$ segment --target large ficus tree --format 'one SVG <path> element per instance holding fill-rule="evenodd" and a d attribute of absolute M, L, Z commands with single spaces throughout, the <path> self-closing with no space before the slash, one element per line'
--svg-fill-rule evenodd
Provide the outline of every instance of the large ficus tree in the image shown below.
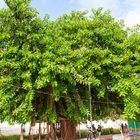
<path fill-rule="evenodd" d="M 112 102 L 110 109 L 114 109 L 118 111 L 123 110 L 123 102 L 122 98 L 129 97 L 121 90 L 120 92 L 120 85 L 125 79 L 125 72 L 128 68 L 126 64 L 133 61 L 128 61 L 131 57 L 127 56 L 127 48 L 132 51 L 132 47 L 125 47 L 125 40 L 127 40 L 127 32 L 123 30 L 121 23 L 115 21 L 110 15 L 109 11 L 103 12 L 102 9 L 93 10 L 90 17 L 84 12 L 73 12 L 69 15 L 64 15 L 60 17 L 55 21 L 50 21 L 47 16 L 43 19 L 39 18 L 37 11 L 29 7 L 30 0 L 5 0 L 8 8 L 0 10 L 0 34 L 1 32 L 0 41 L 0 120 L 2 121 L 26 123 L 24 122 L 45 121 L 52 123 L 61 121 L 61 138 L 67 140 L 71 140 L 75 139 L 75 124 L 80 121 L 86 119 L 89 112 L 88 109 L 88 101 L 89 97 L 88 86 L 91 85 L 91 91 L 94 102 L 93 116 L 97 118 L 109 115 L 109 109 L 107 112 L 103 105 L 99 108 L 99 104 L 104 101 L 107 102 Z M 118 106 L 118 101 L 115 101 L 116 98 L 121 100 L 122 106 Z M 125 113 L 127 114 L 128 108 L 126 103 Z M 131 78 L 131 71 L 129 71 L 130 76 L 126 78 Z M 129 92 L 125 89 L 124 89 L 125 93 Z M 135 71 L 134 74 L 138 76 Z"/>

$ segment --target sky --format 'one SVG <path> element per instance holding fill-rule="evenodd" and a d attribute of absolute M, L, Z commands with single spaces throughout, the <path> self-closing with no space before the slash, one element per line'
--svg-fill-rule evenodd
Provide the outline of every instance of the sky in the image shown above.
<path fill-rule="evenodd" d="M 45 14 L 49 14 L 51 20 L 55 20 L 58 17 L 66 13 L 70 13 L 71 10 L 89 10 L 93 8 L 104 7 L 105 10 L 111 10 L 111 14 L 116 20 L 123 19 L 124 19 L 125 23 L 126 26 L 129 27 L 134 26 L 132 25 L 140 24 L 140 0 L 32 0 L 31 5 L 31 7 L 35 8 L 38 10 L 41 17 L 44 17 Z M 0 0 L 0 8 L 2 8 L 6 6 L 4 2 L 4 0 Z"/>

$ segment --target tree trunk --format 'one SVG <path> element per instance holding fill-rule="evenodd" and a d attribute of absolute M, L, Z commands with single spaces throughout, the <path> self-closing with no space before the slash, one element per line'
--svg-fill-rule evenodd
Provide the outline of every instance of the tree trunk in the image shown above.
<path fill-rule="evenodd" d="M 39 140 L 41 140 L 41 122 L 39 122 Z"/>
<path fill-rule="evenodd" d="M 29 140 L 33 140 L 34 138 L 33 139 L 32 128 L 32 123 L 30 123 L 29 134 Z"/>
<path fill-rule="evenodd" d="M 52 124 L 50 126 L 50 137 L 51 139 L 49 140 L 56 140 L 56 137 L 55 126 L 56 125 Z"/>
<path fill-rule="evenodd" d="M 48 99 L 47 104 L 51 111 L 53 110 L 54 100 L 53 99 L 53 95 L 52 97 L 53 90 L 52 86 L 48 86 L 47 90 L 48 92 Z M 55 125 L 54 124 L 50 124 L 49 131 L 48 133 L 47 131 L 46 140 L 56 140 L 56 136 Z"/>
<path fill-rule="evenodd" d="M 55 126 L 56 125 L 52 124 L 51 123 L 50 128 L 47 124 L 47 131 L 46 138 L 44 139 L 49 140 L 56 140 L 56 131 Z"/>
<path fill-rule="evenodd" d="M 46 130 L 47 128 L 46 136 L 46 140 L 49 140 L 49 125 L 50 124 L 46 123 Z"/>
<path fill-rule="evenodd" d="M 23 130 L 23 124 L 21 124 L 21 129 L 20 140 L 24 140 L 23 133 L 24 133 Z"/>
<path fill-rule="evenodd" d="M 65 119 L 64 119 L 60 121 L 61 125 L 61 140 L 76 140 L 76 123 Z"/>

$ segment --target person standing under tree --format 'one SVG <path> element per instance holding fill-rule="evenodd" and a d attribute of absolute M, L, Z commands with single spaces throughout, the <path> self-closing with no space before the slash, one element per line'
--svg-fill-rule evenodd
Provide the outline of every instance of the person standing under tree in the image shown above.
<path fill-rule="evenodd" d="M 128 126 L 125 122 L 124 129 L 126 136 L 128 133 Z"/>
<path fill-rule="evenodd" d="M 99 140 L 100 140 L 101 132 L 102 127 L 99 125 L 98 124 L 97 130 L 99 138 Z"/>
<path fill-rule="evenodd" d="M 124 124 L 122 123 L 121 122 L 120 129 L 122 140 L 124 140 L 125 136 L 124 135 L 125 130 L 124 132 Z"/>
<path fill-rule="evenodd" d="M 96 138 L 96 129 L 93 123 L 92 125 L 92 129 L 93 137 Z"/>
<path fill-rule="evenodd" d="M 121 132 L 124 136 L 125 131 L 124 130 L 124 126 L 122 122 L 121 127 Z"/>
<path fill-rule="evenodd" d="M 128 136 L 128 131 L 129 133 L 128 126 L 125 122 L 124 127 L 124 137 L 127 138 Z"/>

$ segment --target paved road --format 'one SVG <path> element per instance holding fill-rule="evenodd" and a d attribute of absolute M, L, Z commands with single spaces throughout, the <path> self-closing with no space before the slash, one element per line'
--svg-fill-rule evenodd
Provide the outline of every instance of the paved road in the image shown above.
<path fill-rule="evenodd" d="M 130 137 L 125 137 L 125 139 L 122 138 L 121 134 L 117 134 L 115 135 L 111 135 L 114 136 L 110 139 L 108 139 L 105 135 L 101 137 L 103 138 L 101 139 L 100 140 L 140 140 L 140 136 L 136 135 L 138 136 L 134 135 Z M 82 140 L 87 140 L 87 138 L 83 138 L 85 139 L 79 139 Z M 95 140 L 99 140 L 98 138 Z"/>
<path fill-rule="evenodd" d="M 102 135 L 101 139 L 100 140 L 122 140 L 121 135 L 119 134 L 115 134 L 117 135 Z M 82 140 L 87 140 L 87 138 L 83 138 L 85 139 L 79 139 Z M 100 139 L 98 138 L 95 140 L 99 140 Z"/>

